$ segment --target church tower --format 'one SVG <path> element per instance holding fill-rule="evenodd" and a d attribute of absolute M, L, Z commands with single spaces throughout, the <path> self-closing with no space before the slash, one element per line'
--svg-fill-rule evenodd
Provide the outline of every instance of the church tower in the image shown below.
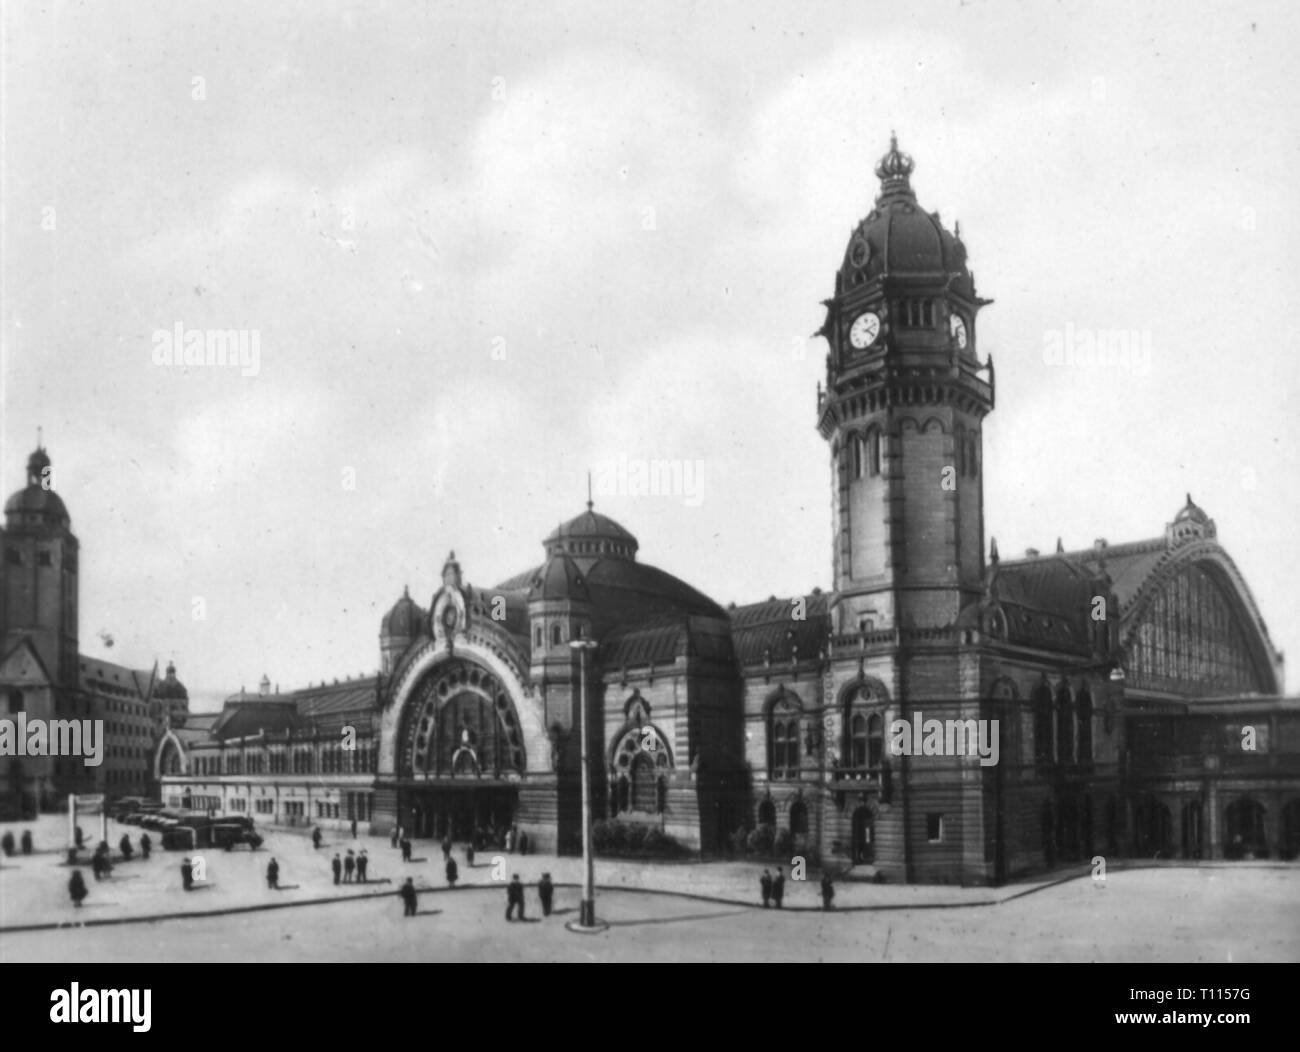
<path fill-rule="evenodd" d="M 70 520 L 65 504 L 54 490 L 51 460 L 40 445 L 28 458 L 26 487 L 13 494 L 5 503 L 4 563 L 0 570 L 0 636 L 5 654 L 23 638 L 29 638 L 56 687 L 75 688 L 79 683 L 78 650 L 78 542 L 70 527 Z"/>
<path fill-rule="evenodd" d="M 881 187 L 872 210 L 851 233 L 820 334 L 828 340 L 827 385 L 818 398 L 819 430 L 831 445 L 833 544 L 833 629 L 838 635 L 885 629 L 938 628 L 954 624 L 962 608 L 981 597 L 983 582 L 982 420 L 994 405 L 993 363 L 979 361 L 977 313 L 989 301 L 978 298 L 959 231 L 948 232 L 937 213 L 926 213 L 909 185 L 914 163 L 891 136 L 890 148 L 875 168 Z"/>

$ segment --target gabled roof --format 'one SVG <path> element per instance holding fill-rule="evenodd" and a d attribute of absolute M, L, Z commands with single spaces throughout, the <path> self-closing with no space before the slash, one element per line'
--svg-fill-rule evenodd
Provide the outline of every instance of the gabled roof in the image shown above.
<path fill-rule="evenodd" d="M 154 670 L 133 670 L 111 662 L 82 654 L 78 656 L 81 688 L 89 692 L 112 693 L 127 693 L 142 701 L 149 701 L 156 676 Z"/>

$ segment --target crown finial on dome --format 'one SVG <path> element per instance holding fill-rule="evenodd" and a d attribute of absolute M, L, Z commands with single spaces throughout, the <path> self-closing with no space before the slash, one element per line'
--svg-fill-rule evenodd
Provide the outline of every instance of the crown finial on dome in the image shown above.
<path fill-rule="evenodd" d="M 896 134 L 891 131 L 890 148 L 877 165 L 875 171 L 882 184 L 882 196 L 894 193 L 911 193 L 909 177 L 914 168 L 914 162 L 912 158 L 898 149 Z"/>

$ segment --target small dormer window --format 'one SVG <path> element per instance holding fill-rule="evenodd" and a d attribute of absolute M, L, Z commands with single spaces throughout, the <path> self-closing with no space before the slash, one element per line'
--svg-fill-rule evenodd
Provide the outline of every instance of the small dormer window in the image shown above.
<path fill-rule="evenodd" d="M 551 635 L 551 642 L 553 646 L 559 646 L 562 642 L 562 625 L 557 623 L 552 626 Z"/>

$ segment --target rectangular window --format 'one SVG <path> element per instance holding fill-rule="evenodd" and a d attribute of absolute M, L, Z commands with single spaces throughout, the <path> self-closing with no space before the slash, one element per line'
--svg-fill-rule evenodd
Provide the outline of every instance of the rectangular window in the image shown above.
<path fill-rule="evenodd" d="M 37 556 L 37 561 L 39 566 L 48 567 L 52 565 L 51 552 L 46 549 L 39 549 Z"/>
<path fill-rule="evenodd" d="M 931 843 L 938 843 L 943 842 L 944 826 L 943 815 L 936 813 L 927 813 L 926 818 L 927 839 Z"/>

